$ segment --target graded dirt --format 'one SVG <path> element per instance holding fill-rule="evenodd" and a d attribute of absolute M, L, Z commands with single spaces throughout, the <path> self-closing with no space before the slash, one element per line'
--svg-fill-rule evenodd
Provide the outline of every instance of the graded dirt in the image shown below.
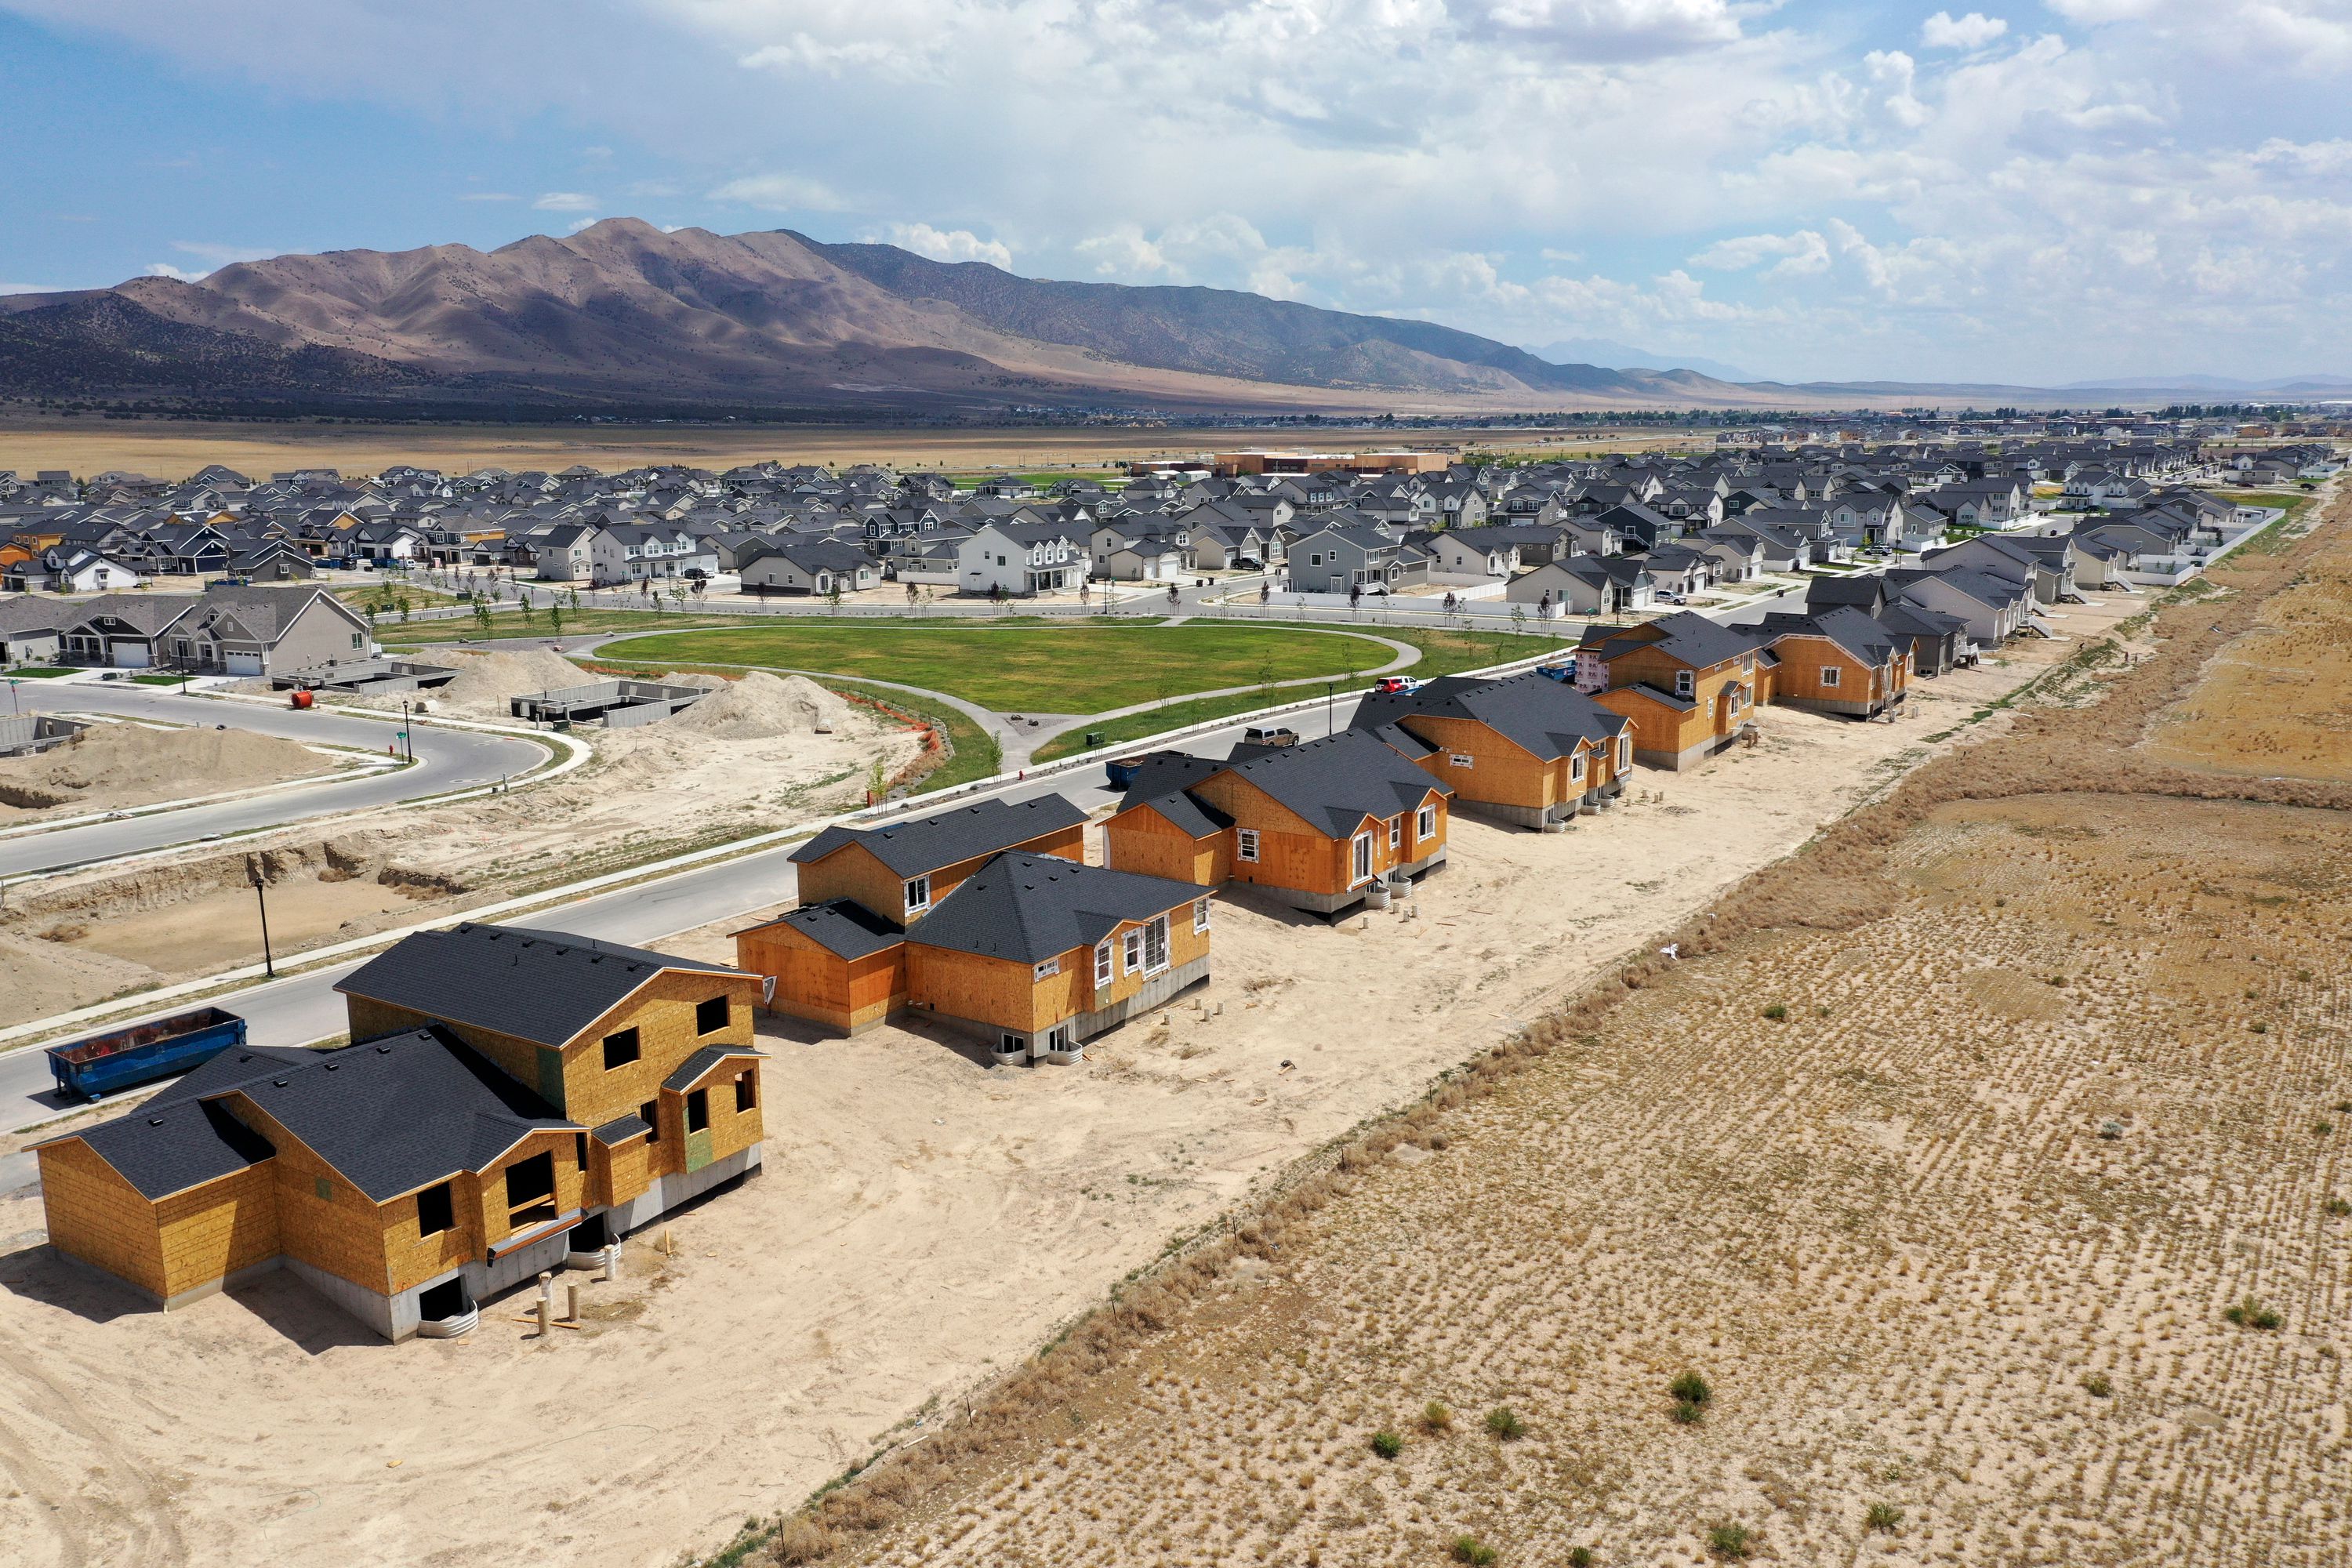
<path fill-rule="evenodd" d="M 2168 607 L 2137 635 L 2157 656 L 2026 710 L 2008 731 L 1951 752 L 1677 931 L 1679 959 L 1639 958 L 1402 1118 L 1361 1139 L 975 1400 L 976 1408 L 783 1528 L 784 1560 L 937 1564 L 1423 1563 L 1446 1561 L 1653 1563 L 2336 1563 L 2352 1554 L 2343 1482 L 2352 1398 L 2343 1302 L 2352 1285 L 2352 789 L 2159 765 L 2133 740 L 2207 693 L 2200 669 L 2294 607 L 2260 597 L 2345 550 L 2340 519 L 2323 537 L 2218 571 L 2219 595 Z M 1689 1373 L 1708 1393 L 1678 1420 L 1674 1383 Z"/>
<path fill-rule="evenodd" d="M 0 759 L 0 825 L 145 805 L 198 795 L 216 795 L 334 771 L 335 762 L 293 741 L 237 730 L 198 728 L 157 729 L 129 723 L 96 723 L 46 752 L 32 756 Z"/>
<path fill-rule="evenodd" d="M 543 1345 L 494 1307 L 470 1341 L 386 1347 L 282 1276 L 162 1317 L 40 1251 L 37 1197 L 0 1197 L 0 1236 L 21 1239 L 0 1261 L 0 1406 L 24 1413 L 0 1520 L 29 1566 L 157 1556 L 200 1563 L 506 1563 L 553 1553 L 650 1564 L 718 1548 L 747 1513 L 772 1517 L 870 1453 L 888 1434 L 929 1433 L 992 1373 L 1014 1366 L 1121 1277 L 1150 1266 L 1175 1235 L 1214 1224 L 1308 1154 L 1533 1020 L 1924 758 L 2008 723 L 1968 717 L 2065 655 L 2073 641 L 2021 647 L 2002 663 L 1929 682 L 1900 724 L 1857 724 L 1777 710 L 1762 715 L 1765 741 L 1686 775 L 1640 774 L 1629 802 L 1554 837 L 1455 819 L 1453 861 L 1402 909 L 1330 925 L 1238 899 L 1217 902 L 1216 975 L 1202 993 L 1100 1039 L 1075 1068 L 994 1068 L 956 1036 L 888 1026 L 844 1043 L 764 1022 L 768 1166 L 638 1239 L 621 1284 L 585 1286 L 590 1323 Z M 562 784 L 562 811 L 520 793 L 446 836 L 477 862 L 512 836 L 576 810 L 622 832 L 634 799 L 587 777 Z M 656 944 L 681 954 L 725 960 L 749 914 Z M 2098 636 L 2137 604 L 2070 609 L 2069 638 Z M 607 768 L 706 766 L 667 754 L 656 725 L 641 756 L 614 754 Z M 674 1254 L 646 1249 L 666 1228 Z"/>

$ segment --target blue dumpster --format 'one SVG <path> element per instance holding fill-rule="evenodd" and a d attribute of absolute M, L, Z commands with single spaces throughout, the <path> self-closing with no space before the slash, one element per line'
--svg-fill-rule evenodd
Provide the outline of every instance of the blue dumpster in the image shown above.
<path fill-rule="evenodd" d="M 244 1018 L 216 1007 L 206 1007 L 96 1035 L 47 1051 L 59 1091 L 94 1102 L 109 1093 L 187 1071 L 223 1051 L 246 1042 L 247 1026 Z"/>

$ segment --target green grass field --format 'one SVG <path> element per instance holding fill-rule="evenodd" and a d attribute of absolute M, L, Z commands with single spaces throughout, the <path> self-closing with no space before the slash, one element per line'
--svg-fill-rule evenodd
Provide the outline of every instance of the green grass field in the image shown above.
<path fill-rule="evenodd" d="M 7 679 L 56 679 L 78 673 L 79 666 L 66 667 L 22 665 L 8 668 L 4 671 Z"/>
<path fill-rule="evenodd" d="M 2233 504 L 2282 509 L 2292 514 L 2315 499 L 2311 494 L 2303 492 L 2261 491 L 2237 491 L 2225 490 L 2215 492 L 2219 497 Z"/>
<path fill-rule="evenodd" d="M 470 616 L 402 623 L 395 616 L 378 616 L 373 636 L 388 650 L 412 649 L 425 645 L 547 637 L 556 634 L 548 608 L 539 606 L 527 614 L 513 610 L 492 613 L 487 633 L 478 619 Z M 560 626 L 563 636 L 638 631 L 658 626 L 667 629 L 736 623 L 735 616 L 723 623 L 688 611 L 649 611 L 585 609 L 562 611 Z"/>
<path fill-rule="evenodd" d="M 1090 731 L 1103 735 L 1102 745 L 1108 747 L 1312 695 L 1311 689 L 1293 689 L 1177 701 L 1142 712 L 1066 731 L 1037 749 L 1032 760 L 1044 763 L 1089 749 L 1086 738 Z M 1423 680 L 1525 658 L 1559 648 L 1557 639 L 1507 633 L 1383 628 L 1382 635 L 1418 647 L 1423 657 L 1409 672 Z M 1352 689 L 1343 681 L 1342 692 Z"/>
<path fill-rule="evenodd" d="M 1171 627 L 1086 625 L 1013 627 L 858 624 L 771 625 L 654 635 L 610 645 L 602 656 L 638 662 L 693 662 L 816 671 L 908 684 L 961 698 L 998 711 L 1087 714 L 1225 687 L 1259 686 L 1307 678 L 1352 679 L 1391 662 L 1391 651 L 1365 637 L 1269 626 L 1195 624 Z"/>

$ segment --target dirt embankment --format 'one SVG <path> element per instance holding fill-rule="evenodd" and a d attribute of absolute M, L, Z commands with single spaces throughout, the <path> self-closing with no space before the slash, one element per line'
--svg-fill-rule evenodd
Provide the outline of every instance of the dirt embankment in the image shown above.
<path fill-rule="evenodd" d="M 0 760 L 0 820 L 33 820 L 37 816 L 118 809 L 202 795 L 214 795 L 332 772 L 335 763 L 293 741 L 241 731 L 200 728 L 152 729 L 130 723 L 99 723 L 37 755 Z"/>
<path fill-rule="evenodd" d="M 368 812 L 323 836 L 316 826 L 266 836 L 229 854 L 193 852 L 121 871 L 97 868 L 14 890 L 0 921 L 0 951 L 13 984 L 0 990 L 0 1024 L 27 1021 L 142 988 L 260 960 L 259 910 L 246 868 L 259 865 L 267 879 L 271 942 L 278 955 L 437 917 L 658 856 L 860 804 L 877 780 L 898 779 L 922 755 L 922 734 L 803 679 L 756 673 L 735 681 L 680 677 L 716 689 L 675 718 L 631 730 L 583 731 L 595 754 L 587 767 L 543 785 L 434 808 Z M 552 655 L 474 655 L 447 707 L 503 719 L 508 696 L 598 679 Z M 184 732 L 205 791 L 220 788 L 211 764 L 247 739 L 328 765 L 294 743 L 226 731 L 137 732 L 164 740 Z"/>
<path fill-rule="evenodd" d="M 1633 960 L 1402 1114 L 1340 1145 L 983 1394 L 970 1413 L 761 1533 L 772 1561 L 895 1563 L 1494 1561 L 1687 1562 L 1758 1553 L 1797 1562 L 2339 1561 L 2352 1547 L 2336 1496 L 2352 1384 L 2343 1358 L 2352 1062 L 2341 1025 L 2352 965 L 2352 786 L 2172 765 L 2147 737 L 2301 572 L 2346 550 L 2342 512 L 2326 532 L 2216 572 L 2221 595 L 2158 610 L 2139 663 L 2069 660 L 2100 700 L 2026 707 L 2006 731 L 1949 752 L 1669 934 L 1681 955 Z"/>

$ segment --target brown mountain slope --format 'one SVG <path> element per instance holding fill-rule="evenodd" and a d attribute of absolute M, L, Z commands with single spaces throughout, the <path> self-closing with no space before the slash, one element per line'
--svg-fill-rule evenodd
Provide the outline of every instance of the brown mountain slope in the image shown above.
<path fill-rule="evenodd" d="M 784 230 L 727 237 L 695 228 L 666 233 L 636 219 L 610 219 L 565 238 L 535 236 L 486 253 L 464 246 L 285 256 L 226 267 L 196 283 L 143 278 L 100 293 L 131 302 L 157 322 L 290 353 L 311 347 L 358 355 L 467 394 L 530 392 L 591 404 L 857 405 L 920 407 L 1117 402 L 1232 407 L 1570 406 L 1747 402 L 1742 389 L 1695 376 L 1554 366 L 1501 343 L 1425 323 L 1348 315 L 1225 290 L 1128 288 L 1029 280 L 987 267 L 946 267 L 885 246 L 821 246 Z M 151 389 L 182 385 L 172 336 L 160 325 L 127 357 L 119 338 L 140 319 L 125 317 L 104 353 L 96 342 L 85 386 Z M 86 296 L 24 296 L 0 302 L 0 320 L 65 301 Z M 0 363 L 0 396 L 28 391 Z M 44 352 L 70 358 L 70 343 L 58 338 Z"/>

